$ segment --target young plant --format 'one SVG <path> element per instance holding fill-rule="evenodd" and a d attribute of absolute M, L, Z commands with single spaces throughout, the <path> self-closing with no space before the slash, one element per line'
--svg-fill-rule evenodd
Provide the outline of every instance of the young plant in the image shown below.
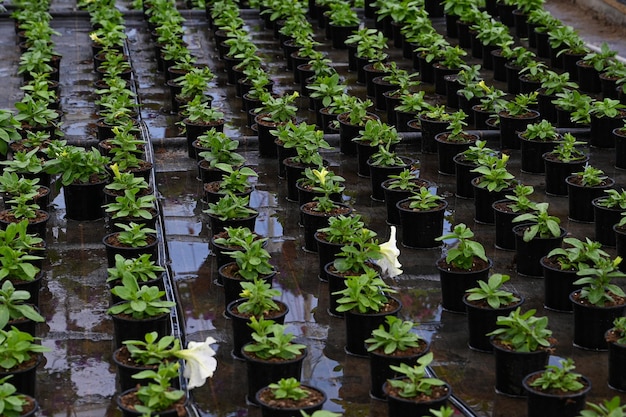
<path fill-rule="evenodd" d="M 519 301 L 519 298 L 512 294 L 511 292 L 501 289 L 502 285 L 510 279 L 510 275 L 498 274 L 492 274 L 486 282 L 482 280 L 477 281 L 478 286 L 467 290 L 467 300 L 475 302 L 486 302 L 491 308 L 496 309 L 506 306 Z"/>
<path fill-rule="evenodd" d="M 345 281 L 346 288 L 332 294 L 341 296 L 337 301 L 338 304 L 337 311 L 342 312 L 353 310 L 363 313 L 380 311 L 383 306 L 387 304 L 389 300 L 387 294 L 397 292 L 384 282 L 377 271 L 372 268 L 366 268 L 363 274 L 356 276 L 348 276 Z"/>
<path fill-rule="evenodd" d="M 480 181 L 476 184 L 480 188 L 485 188 L 489 191 L 497 192 L 505 189 L 511 186 L 515 178 L 507 169 L 507 164 L 510 157 L 503 153 L 500 158 L 494 155 L 488 155 L 478 161 L 479 166 L 470 171 L 480 173 Z"/>
<path fill-rule="evenodd" d="M 420 211 L 426 211 L 434 209 L 440 206 L 440 205 L 445 199 L 441 196 L 431 193 L 428 188 L 422 186 L 418 191 L 414 193 L 408 198 L 409 202 L 409 208 Z"/>
<path fill-rule="evenodd" d="M 274 398 L 279 399 L 290 399 L 296 401 L 302 400 L 308 396 L 308 392 L 302 388 L 300 382 L 296 379 L 292 377 L 288 378 L 281 378 L 278 382 L 269 384 L 268 387 L 269 387 Z"/>
<path fill-rule="evenodd" d="M 507 316 L 499 316 L 496 323 L 499 327 L 487 335 L 494 336 L 497 341 L 517 352 L 533 352 L 541 348 L 550 348 L 551 342 L 552 331 L 547 328 L 548 324 L 548 316 L 536 317 L 536 309 L 532 309 L 522 314 L 520 306 Z"/>
<path fill-rule="evenodd" d="M 529 385 L 540 390 L 552 392 L 556 390 L 564 393 L 580 391 L 585 385 L 581 382 L 582 378 L 582 375 L 573 371 L 575 367 L 573 359 L 568 358 L 566 359 L 560 359 L 559 362 L 560 366 L 554 365 L 547 365 L 544 372 L 537 378 L 532 380 Z"/>
<path fill-rule="evenodd" d="M 580 180 L 582 185 L 588 187 L 592 187 L 601 185 L 608 177 L 604 175 L 603 171 L 588 164 L 587 163 L 582 171 L 574 173 Z"/>
<path fill-rule="evenodd" d="M 417 364 L 410 366 L 402 362 L 400 366 L 390 365 L 391 369 L 399 374 L 402 378 L 388 380 L 388 383 L 394 388 L 399 389 L 399 395 L 404 398 L 411 398 L 423 395 L 430 396 L 435 387 L 441 387 L 446 385 L 445 382 L 437 378 L 430 377 L 427 368 L 433 362 L 434 354 L 430 352 L 417 359 Z"/>
<path fill-rule="evenodd" d="M 563 140 L 557 144 L 557 145 L 551 153 L 553 155 L 559 160 L 563 162 L 568 162 L 585 159 L 586 155 L 577 146 L 583 145 L 584 142 L 577 141 L 575 137 L 569 132 L 563 135 Z"/>
<path fill-rule="evenodd" d="M 156 230 L 147 227 L 143 224 L 131 222 L 129 224 L 115 223 L 115 226 L 121 229 L 117 236 L 119 242 L 123 245 L 136 248 L 139 247 L 144 247 L 148 245 L 150 239 L 156 234 Z"/>
<path fill-rule="evenodd" d="M 454 227 L 450 233 L 437 238 L 436 241 L 443 241 L 456 238 L 457 242 L 455 246 L 448 249 L 445 262 L 457 268 L 465 270 L 471 269 L 477 258 L 482 260 L 488 262 L 483 245 L 479 242 L 472 240 L 474 234 L 472 230 L 463 223 L 459 223 Z"/>
<path fill-rule="evenodd" d="M 136 279 L 131 276 L 125 276 L 122 280 L 122 284 L 111 289 L 111 293 L 122 299 L 123 301 L 112 306 L 108 311 L 109 314 L 114 315 L 123 314 L 139 320 L 151 317 L 156 317 L 170 312 L 172 308 L 176 306 L 175 302 L 163 299 L 166 293 L 155 286 L 139 285 Z"/>
<path fill-rule="evenodd" d="M 528 222 L 532 223 L 524 230 L 523 239 L 526 243 L 537 237 L 543 239 L 551 237 L 557 237 L 561 235 L 560 220 L 557 216 L 553 216 L 548 213 L 549 203 L 538 203 L 536 206 L 537 210 L 533 212 L 524 213 L 517 216 L 513 219 L 513 223 Z"/>
<path fill-rule="evenodd" d="M 601 403 L 593 403 L 587 402 L 586 405 L 589 408 L 580 412 L 580 417 L 622 417 L 626 415 L 626 404 L 621 404 L 620 402 L 621 400 L 619 396 L 615 396 L 610 400 L 605 400 Z"/>
<path fill-rule="evenodd" d="M 342 215 L 330 217 L 328 226 L 317 231 L 324 234 L 326 240 L 331 243 L 336 243 L 345 244 L 351 242 L 358 231 L 364 229 L 364 224 L 359 214 L 351 216 Z"/>
<path fill-rule="evenodd" d="M 373 330 L 371 337 L 365 340 L 368 345 L 367 350 L 370 352 L 382 349 L 387 356 L 397 351 L 405 351 L 410 348 L 414 348 L 419 346 L 421 338 L 418 334 L 412 331 L 416 324 L 408 320 L 404 321 L 396 316 L 390 315 L 385 317 L 386 323 L 379 326 L 379 328 Z"/>
<path fill-rule="evenodd" d="M 589 268 L 601 261 L 602 258 L 609 258 L 609 254 L 602 250 L 602 246 L 599 242 L 593 241 L 586 237 L 584 241 L 571 237 L 567 237 L 562 241 L 569 246 L 562 248 L 556 248 L 549 252 L 547 257 L 553 257 L 558 263 L 562 270 L 578 271 Z"/>
<path fill-rule="evenodd" d="M 151 381 L 146 385 L 139 386 L 136 393 L 140 403 L 133 406 L 138 412 L 150 415 L 153 413 L 166 410 L 182 399 L 185 395 L 185 391 L 172 388 L 173 380 L 179 377 L 179 369 L 180 365 L 177 361 L 176 362 L 161 363 L 157 370 L 145 370 L 137 373 L 132 376 L 135 379 L 150 379 Z"/>
<path fill-rule="evenodd" d="M 611 208 L 615 208 L 626 209 L 626 190 L 622 189 L 621 192 L 614 189 L 603 190 L 607 195 L 597 201 L 597 204 L 602 207 Z M 0 184 L 2 180 L 2 177 L 0 177 Z"/>
<path fill-rule="evenodd" d="M 361 228 L 351 235 L 352 239 L 342 247 L 340 252 L 336 257 L 333 265 L 336 270 L 341 273 L 362 273 L 369 267 L 368 264 L 382 257 L 380 246 L 376 238 L 376 233 L 369 229 L 365 228 Z"/>
<path fill-rule="evenodd" d="M 24 408 L 28 403 L 25 395 L 17 393 L 16 387 L 8 381 L 14 375 L 8 375 L 0 379 L 0 411 L 7 417 L 18 417 L 23 415 Z"/>
<path fill-rule="evenodd" d="M 0 367 L 4 370 L 10 370 L 23 363 L 31 359 L 32 356 L 40 353 L 49 352 L 50 348 L 35 342 L 41 339 L 35 337 L 28 333 L 20 331 L 15 326 L 8 330 L 0 330 Z"/>
<path fill-rule="evenodd" d="M 514 99 L 508 102 L 505 106 L 505 110 L 508 115 L 514 117 L 523 117 L 531 112 L 531 106 L 536 105 L 538 93 L 536 92 L 525 94 L 520 94 L 516 95 Z"/>
<path fill-rule="evenodd" d="M 219 187 L 220 192 L 236 194 L 237 193 L 243 193 L 251 188 L 250 181 L 251 178 L 257 178 L 258 174 L 251 168 L 247 167 L 242 167 L 238 169 L 234 169 L 231 165 L 225 164 L 219 164 L 215 167 L 225 172 L 222 177 Z"/>
<path fill-rule="evenodd" d="M 506 199 L 513 202 L 507 206 L 515 213 L 521 213 L 533 211 L 537 210 L 536 206 L 537 204 L 528 198 L 534 191 L 534 187 L 521 184 L 518 184 L 514 189 L 514 195 L 505 195 Z"/>
<path fill-rule="evenodd" d="M 304 344 L 293 343 L 295 336 L 291 333 L 286 333 L 286 326 L 276 323 L 271 320 L 265 320 L 262 316 L 258 319 L 252 316 L 248 325 L 253 330 L 252 337 L 254 341 L 244 346 L 244 351 L 251 353 L 263 360 L 281 359 L 286 360 L 291 360 L 300 356 L 306 348 Z"/>
<path fill-rule="evenodd" d="M 623 259 L 619 256 L 612 260 L 608 257 L 602 257 L 590 267 L 581 269 L 576 273 L 580 278 L 574 282 L 574 285 L 579 285 L 583 286 L 580 292 L 580 298 L 586 300 L 591 304 L 598 306 L 603 306 L 613 303 L 617 301 L 615 297 L 626 297 L 626 295 L 621 287 L 611 282 L 614 279 L 626 277 L 626 275 L 617 268 Z"/>
<path fill-rule="evenodd" d="M 525 131 L 522 133 L 522 137 L 528 140 L 541 141 L 553 141 L 560 137 L 558 133 L 557 133 L 556 129 L 548 120 L 542 119 L 541 121 L 533 124 L 528 124 Z"/>
<path fill-rule="evenodd" d="M 268 313 L 269 312 L 279 310 L 278 304 L 274 301 L 272 297 L 277 297 L 281 295 L 281 291 L 277 289 L 272 289 L 270 284 L 261 279 L 255 278 L 251 281 L 253 282 L 243 281 L 240 283 L 242 290 L 239 296 L 245 300 L 236 307 L 240 313 L 247 314 L 258 317 Z"/>
<path fill-rule="evenodd" d="M 368 120 L 365 124 L 364 129 L 359 131 L 359 135 L 352 140 L 355 142 L 361 142 L 373 147 L 377 147 L 383 145 L 393 145 L 399 143 L 401 139 L 395 127 L 386 124 L 377 119 L 373 120 Z"/>
<path fill-rule="evenodd" d="M 154 332 L 146 333 L 143 340 L 125 340 L 123 343 L 127 349 L 133 361 L 138 364 L 145 365 L 157 365 L 166 361 L 171 360 L 175 357 L 174 352 L 180 351 L 180 342 L 178 338 L 170 335 L 159 338 L 158 334 L 155 330 Z"/>
<path fill-rule="evenodd" d="M 153 214 L 152 210 L 156 210 L 156 198 L 154 195 L 150 194 L 140 196 L 136 195 L 141 191 L 138 189 L 132 189 L 130 190 L 125 190 L 124 195 L 115 197 L 115 202 L 104 205 L 105 211 L 110 214 L 112 219 L 129 218 L 145 219 L 149 220 L 153 218 Z"/>
<path fill-rule="evenodd" d="M 233 194 L 225 194 L 215 203 L 209 203 L 209 208 L 202 212 L 215 216 L 221 220 L 236 219 L 243 219 L 257 213 L 257 211 L 249 207 L 250 196 L 242 196 L 240 197 Z"/>
<path fill-rule="evenodd" d="M 271 256 L 267 250 L 263 246 L 264 242 L 263 238 L 249 241 L 242 241 L 240 250 L 225 252 L 225 254 L 231 257 L 237 263 L 238 269 L 237 274 L 244 280 L 250 281 L 260 277 L 269 275 L 275 271 L 274 267 L 269 262 Z"/>
<path fill-rule="evenodd" d="M 11 281 L 5 279 L 0 290 L 0 329 L 5 328 L 9 321 L 25 318 L 37 322 L 44 322 L 45 320 L 32 305 L 24 303 L 30 299 L 30 293 L 27 291 L 15 289 Z"/>
<path fill-rule="evenodd" d="M 115 254 L 115 266 L 107 269 L 107 282 L 122 282 L 123 278 L 127 276 L 133 277 L 139 282 L 146 282 L 154 280 L 158 278 L 158 275 L 165 271 L 165 268 L 158 265 L 152 260 L 150 254 L 143 254 L 136 258 L 125 258 L 119 254 Z"/>

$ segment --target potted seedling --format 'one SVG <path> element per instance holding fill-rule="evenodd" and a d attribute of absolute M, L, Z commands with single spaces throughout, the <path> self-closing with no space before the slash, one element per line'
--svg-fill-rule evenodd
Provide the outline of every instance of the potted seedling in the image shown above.
<path fill-rule="evenodd" d="M 400 222 L 402 226 L 401 241 L 404 247 L 425 248 L 430 248 L 440 246 L 436 239 L 441 235 L 443 228 L 443 222 L 445 211 L 448 205 L 447 201 L 443 197 L 431 192 L 427 187 L 420 187 L 419 190 L 414 191 L 407 199 L 401 200 L 395 205 L 400 213 Z"/>
<path fill-rule="evenodd" d="M 572 175 L 568 176 L 565 180 L 568 190 L 568 204 L 569 210 L 568 219 L 580 222 L 594 222 L 594 213 L 592 203 L 593 199 L 602 196 L 606 190 L 611 188 L 616 181 L 606 176 L 603 171 L 588 164 L 586 164 L 582 171 L 572 173 Z"/>
<path fill-rule="evenodd" d="M 437 237 L 438 242 L 452 241 L 445 257 L 440 258 L 436 263 L 440 278 L 443 308 L 449 311 L 458 312 L 465 312 L 465 307 L 463 303 L 463 296 L 468 289 L 476 285 L 479 280 L 487 278 L 493 262 L 486 256 L 484 247 L 478 242 L 472 239 L 474 235 L 473 231 L 463 223 L 456 224 L 451 232 Z"/>
<path fill-rule="evenodd" d="M 575 367 L 573 359 L 568 358 L 559 360 L 559 365 L 547 365 L 545 370 L 532 373 L 524 378 L 523 384 L 528 394 L 527 403 L 529 417 L 541 416 L 546 414 L 576 417 L 585 406 L 585 399 L 592 386 L 588 378 L 574 371 Z"/>
<path fill-rule="evenodd" d="M 612 326 L 615 319 L 624 315 L 626 307 L 625 292 L 612 280 L 626 277 L 626 274 L 618 269 L 622 260 L 619 256 L 614 259 L 607 257 L 601 257 L 587 268 L 582 268 L 576 273 L 580 278 L 573 283 L 583 287 L 569 294 L 573 306 L 574 316 L 574 334 L 573 345 L 579 347 L 590 350 L 598 350 L 603 351 L 607 350 L 607 344 L 604 335 Z"/>
<path fill-rule="evenodd" d="M 283 378 L 259 390 L 256 394 L 256 399 L 261 408 L 261 412 L 263 416 L 290 416 L 297 412 L 303 413 L 308 412 L 314 412 L 321 409 L 326 399 L 325 393 L 321 390 L 308 385 L 301 384 L 296 378 L 291 377 L 289 378 Z"/>
<path fill-rule="evenodd" d="M 508 314 L 518 307 L 524 302 L 524 298 L 518 295 L 504 289 L 503 284 L 510 280 L 510 276 L 497 273 L 490 276 L 487 281 L 481 280 L 477 281 L 477 285 L 467 290 L 463 298 L 463 302 L 466 308 L 468 327 L 468 346 L 472 349 L 487 352 L 492 352 L 493 350 L 488 334 L 496 329 L 497 318 Z"/>
<path fill-rule="evenodd" d="M 567 195 L 568 189 L 566 179 L 573 172 L 577 172 L 582 169 L 589 158 L 580 147 L 584 142 L 577 141 L 575 137 L 569 133 L 565 133 L 561 142 L 557 144 L 553 150 L 542 155 L 545 162 L 546 195 Z"/>
<path fill-rule="evenodd" d="M 613 189 L 604 190 L 605 195 L 595 198 L 592 202 L 594 211 L 595 239 L 603 245 L 611 247 L 615 247 L 615 233 L 613 230 L 613 226 L 621 221 L 621 213 L 626 210 L 626 191 L 623 189 L 620 191 Z"/>
<path fill-rule="evenodd" d="M 576 273 L 581 270 L 589 268 L 604 258 L 610 257 L 602 248 L 601 244 L 588 238 L 583 241 L 572 237 L 564 238 L 565 247 L 552 249 L 540 262 L 543 268 L 544 286 L 544 306 L 548 309 L 571 312 L 573 306 L 568 296 L 576 289 L 581 288 L 573 283 L 578 279 Z"/>
<path fill-rule="evenodd" d="M 292 377 L 300 381 L 302 364 L 308 352 L 305 345 L 296 343 L 294 334 L 287 332 L 287 327 L 270 320 L 266 320 L 262 317 L 258 319 L 252 317 L 249 324 L 253 331 L 252 335 L 253 341 L 245 345 L 242 349 L 242 353 L 245 359 L 248 380 L 247 399 L 252 402 L 256 403 L 256 393 L 262 388 L 282 378 Z"/>
<path fill-rule="evenodd" d="M 430 410 L 447 405 L 448 400 L 452 393 L 452 389 L 449 384 L 440 379 L 433 377 L 428 369 L 434 358 L 433 352 L 429 352 L 417 359 L 416 363 L 412 365 L 403 363 L 398 366 L 392 365 L 391 369 L 399 374 L 398 378 L 389 379 L 385 384 L 383 389 L 387 396 L 388 412 L 390 417 L 399 417 L 403 415 L 425 415 L 430 414 Z"/>
<path fill-rule="evenodd" d="M 344 313 L 346 337 L 345 349 L 347 353 L 357 356 L 367 356 L 367 350 L 364 341 L 371 336 L 372 331 L 384 323 L 386 316 L 395 315 L 400 311 L 402 303 L 389 295 L 395 292 L 381 277 L 378 271 L 372 268 L 366 268 L 365 272 L 359 275 L 348 276 L 345 281 L 345 288 L 334 293 L 338 296 L 337 302 L 337 312 Z"/>
<path fill-rule="evenodd" d="M 458 154 L 468 149 L 478 139 L 478 135 L 467 133 L 464 129 L 467 125 L 466 120 L 466 115 L 463 110 L 459 110 L 452 114 L 449 120 L 447 131 L 436 135 L 435 139 L 437 143 L 437 149 L 439 164 L 439 173 L 446 175 L 455 175 L 455 164 L 453 158 Z"/>
<path fill-rule="evenodd" d="M 536 309 L 530 309 L 522 314 L 521 307 L 517 308 L 506 316 L 499 316 L 496 321 L 497 329 L 487 334 L 491 336 L 491 343 L 494 349 L 496 378 L 495 387 L 497 392 L 513 396 L 523 396 L 525 392 L 522 383 L 523 378 L 532 372 L 543 369 L 548 363 L 549 356 L 556 342 L 552 336 L 552 332 L 548 327 L 548 317 L 544 316 L 540 317 L 536 316 Z"/>
<path fill-rule="evenodd" d="M 520 183 L 516 185 L 513 190 L 513 194 L 507 194 L 504 199 L 495 201 L 492 205 L 494 212 L 494 217 L 496 228 L 495 246 L 499 249 L 510 250 L 515 250 L 515 235 L 513 232 L 513 219 L 520 214 L 531 212 L 536 210 L 536 203 L 528 198 L 533 194 L 534 190 L 533 186 L 524 185 Z"/>
<path fill-rule="evenodd" d="M 536 211 L 520 214 L 513 219 L 513 223 L 520 223 L 513 228 L 516 241 L 516 253 L 517 265 L 516 269 L 519 274 L 530 276 L 542 276 L 542 268 L 540 262 L 541 258 L 546 255 L 553 249 L 560 247 L 566 232 L 563 228 L 559 226 L 561 219 L 548 213 L 549 203 L 536 203 Z"/>

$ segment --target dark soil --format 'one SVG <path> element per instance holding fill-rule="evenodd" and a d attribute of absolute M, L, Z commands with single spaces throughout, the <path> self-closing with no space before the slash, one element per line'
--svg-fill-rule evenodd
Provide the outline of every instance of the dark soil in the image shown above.
<path fill-rule="evenodd" d="M 114 233 L 112 234 L 106 238 L 106 243 L 112 246 L 119 247 L 131 247 L 128 245 L 124 244 L 119 241 L 118 236 L 119 238 L 119 233 Z M 147 239 L 147 246 L 149 246 L 157 242 L 157 237 L 152 235 L 148 235 L 146 241 Z"/>
<path fill-rule="evenodd" d="M 603 306 L 608 307 L 617 306 L 626 304 L 626 297 L 622 297 L 615 294 L 609 291 L 609 294 L 613 300 L 612 302 L 606 301 Z M 586 299 L 580 297 L 580 291 L 576 291 L 572 296 L 572 299 L 579 304 L 582 305 L 592 306 L 592 304 Z"/>
<path fill-rule="evenodd" d="M 445 258 L 440 259 L 436 264 L 442 269 L 451 272 L 467 272 L 480 271 L 485 269 L 489 266 L 489 262 L 483 260 L 475 256 L 472 265 L 469 269 L 465 269 L 459 268 L 453 265 L 446 262 Z"/>
<path fill-rule="evenodd" d="M 308 392 L 308 395 L 304 398 L 300 400 L 295 400 L 288 398 L 283 398 L 279 399 L 274 396 L 270 388 L 264 388 L 259 395 L 260 402 L 274 408 L 293 409 L 310 407 L 319 404 L 324 401 L 325 397 L 319 390 L 302 385 L 300 388 Z"/>
<path fill-rule="evenodd" d="M 8 223 L 18 223 L 24 219 L 19 219 L 13 215 L 12 210 L 2 210 L 0 213 L 0 218 L 3 222 Z M 36 217 L 28 219 L 29 223 L 34 224 L 32 223 L 37 223 L 45 221 L 49 218 L 49 213 L 43 210 L 36 210 Z"/>
<path fill-rule="evenodd" d="M 563 395 L 571 395 L 582 392 L 588 387 L 589 383 L 585 379 L 578 377 L 577 381 L 583 384 L 583 388 L 575 391 L 564 391 L 560 389 L 551 388 L 547 389 L 543 389 L 539 386 L 535 387 L 531 387 L 534 391 L 556 396 Z M 537 374 L 530 377 L 527 381 L 528 385 L 531 386 L 532 382 L 540 378 L 542 374 Z"/>
<path fill-rule="evenodd" d="M 380 355 L 388 356 L 393 357 L 408 357 L 417 355 L 425 351 L 429 347 L 428 343 L 425 340 L 421 339 L 418 342 L 418 346 L 414 347 L 410 347 L 404 350 L 397 349 L 393 352 L 388 354 L 384 352 L 384 347 L 379 348 L 373 351 L 374 352 Z"/>
<path fill-rule="evenodd" d="M 135 391 L 133 390 L 119 398 L 121 405 L 126 408 L 131 410 L 136 411 L 135 406 L 138 405 L 143 405 L 137 396 Z M 185 406 L 187 399 L 185 396 L 171 406 L 171 409 L 175 409 L 177 413 L 178 417 L 183 417 L 187 416 L 187 412 Z"/>
<path fill-rule="evenodd" d="M 417 212 L 424 212 L 437 211 L 442 209 L 446 205 L 445 202 L 442 202 L 438 203 L 437 207 L 432 208 L 427 210 L 413 209 L 412 210 L 409 206 L 411 202 L 409 201 L 408 201 L 401 204 L 399 206 L 407 210 L 411 210 Z"/>
<path fill-rule="evenodd" d="M 440 141 L 450 143 L 472 143 L 476 141 L 477 137 L 476 135 L 471 134 L 463 132 L 458 136 L 463 139 L 461 140 L 457 139 L 451 140 L 447 140 L 451 133 L 442 133 L 438 138 Z"/>
<path fill-rule="evenodd" d="M 567 180 L 571 183 L 582 187 L 594 188 L 599 187 L 605 187 L 613 183 L 613 180 L 609 178 L 604 179 L 600 184 L 592 186 L 584 186 L 582 183 L 583 178 L 580 174 Z"/>
<path fill-rule="evenodd" d="M 316 211 L 315 209 L 318 204 L 317 200 L 312 202 L 306 203 L 302 206 L 302 211 L 308 214 L 316 216 L 331 217 L 335 217 L 344 214 L 344 215 L 350 213 L 351 209 L 349 207 L 336 205 L 332 210 L 328 212 L 324 212 Z"/>
<path fill-rule="evenodd" d="M 409 399 L 416 402 L 428 402 L 433 401 L 446 396 L 450 389 L 446 386 L 436 386 L 432 388 L 430 396 L 422 393 L 417 396 Z M 387 388 L 386 393 L 390 396 L 398 398 L 408 399 L 403 397 L 399 394 L 401 390 L 393 387 L 387 383 Z"/>
<path fill-rule="evenodd" d="M 281 302 L 277 302 L 279 309 L 277 310 L 268 311 L 264 312 L 263 317 L 266 319 L 273 319 L 280 316 L 287 310 L 287 306 Z M 239 303 L 233 307 L 233 308 L 231 313 L 240 317 L 249 318 L 254 316 L 254 314 L 246 313 L 239 311 Z"/>

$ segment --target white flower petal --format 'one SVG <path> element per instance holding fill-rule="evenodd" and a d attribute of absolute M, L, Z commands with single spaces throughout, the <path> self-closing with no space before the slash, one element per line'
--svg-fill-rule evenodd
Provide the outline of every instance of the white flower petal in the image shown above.
<path fill-rule="evenodd" d="M 396 227 L 391 225 L 390 232 L 390 237 L 388 241 L 380 245 L 380 250 L 383 256 L 381 259 L 376 260 L 376 264 L 381 268 L 383 274 L 392 277 L 402 274 L 401 265 L 398 259 L 400 252 L 397 246 L 396 239 Z"/>
<path fill-rule="evenodd" d="M 209 346 L 213 343 L 216 343 L 215 339 L 208 336 L 204 342 L 196 342 L 190 341 L 187 348 L 176 352 L 176 356 L 185 359 L 184 377 L 188 378 L 188 389 L 192 389 L 204 385 L 206 379 L 211 377 L 216 369 L 217 365 L 217 361 L 214 357 L 216 352 Z"/>

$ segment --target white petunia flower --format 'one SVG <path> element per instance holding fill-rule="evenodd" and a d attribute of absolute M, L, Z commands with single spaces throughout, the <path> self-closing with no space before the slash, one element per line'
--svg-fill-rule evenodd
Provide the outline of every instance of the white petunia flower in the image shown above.
<path fill-rule="evenodd" d="M 214 356 L 217 353 L 209 346 L 217 341 L 211 337 L 207 337 L 204 342 L 196 342 L 190 341 L 187 348 L 176 352 L 176 356 L 185 360 L 184 377 L 188 379 L 188 389 L 192 389 L 204 385 L 206 379 L 212 376 L 217 366 L 217 361 Z"/>
<path fill-rule="evenodd" d="M 396 226 L 390 226 L 390 237 L 388 241 L 380 245 L 380 251 L 383 256 L 381 259 L 376 260 L 376 264 L 381 268 L 383 275 L 387 275 L 389 277 L 394 277 L 401 274 L 404 272 L 400 269 L 402 266 L 398 260 L 400 253 L 400 251 L 397 246 L 396 239 Z"/>

